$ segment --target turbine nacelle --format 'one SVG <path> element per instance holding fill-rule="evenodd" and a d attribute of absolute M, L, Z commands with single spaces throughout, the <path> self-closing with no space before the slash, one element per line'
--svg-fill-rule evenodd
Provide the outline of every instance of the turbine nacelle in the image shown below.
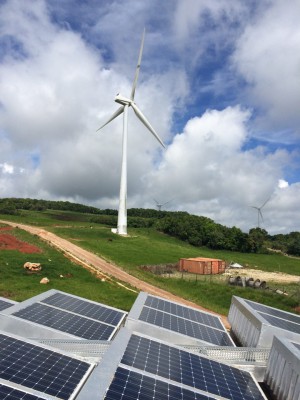
<path fill-rule="evenodd" d="M 125 97 L 119 93 L 118 93 L 115 98 L 114 101 L 120 104 L 125 106 L 126 105 L 130 106 L 132 102 L 132 100 Z"/>

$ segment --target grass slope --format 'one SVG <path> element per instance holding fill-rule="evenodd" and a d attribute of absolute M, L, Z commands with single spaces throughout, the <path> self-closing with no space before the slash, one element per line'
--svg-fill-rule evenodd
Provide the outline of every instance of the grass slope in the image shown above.
<path fill-rule="evenodd" d="M 88 222 L 88 216 L 84 214 L 60 212 L 24 212 L 22 217 L 9 216 L 9 218 L 19 222 L 42 226 L 62 237 L 115 263 L 137 277 L 217 312 L 227 314 L 233 294 L 290 311 L 299 304 L 298 296 L 290 297 L 280 296 L 268 291 L 228 286 L 219 276 L 196 278 L 192 276 L 190 281 L 183 279 L 170 279 L 154 275 L 139 268 L 142 264 L 152 264 L 175 263 L 182 257 L 191 257 L 195 256 L 214 257 L 237 262 L 268 271 L 278 271 L 300 275 L 300 261 L 288 258 L 278 254 L 265 255 L 220 251 L 214 251 L 204 248 L 197 248 L 151 229 L 129 229 L 130 237 L 125 238 L 112 234 L 109 228 L 98 224 L 92 224 Z M 56 277 L 53 269 L 48 269 L 46 259 L 45 261 L 48 275 L 53 272 L 52 286 L 70 292 L 70 288 L 74 286 L 78 295 L 107 303 L 125 309 L 130 308 L 129 303 L 134 301 L 134 294 L 123 291 L 118 287 L 111 287 L 107 295 L 109 302 L 98 298 L 107 296 L 101 292 L 108 284 L 104 285 L 82 268 L 71 265 L 79 279 L 78 283 L 73 277 L 74 285 L 63 281 Z M 79 277 L 77 267 L 90 277 Z M 56 264 L 55 269 L 57 275 L 62 274 Z M 124 304 L 119 300 L 124 294 Z M 81 279 L 86 282 L 80 286 Z M 55 264 L 52 260 L 51 267 Z M 91 284 L 91 290 L 87 289 Z M 296 290 L 296 286 L 290 290 Z M 31 238 L 27 238 L 31 243 Z"/>
<path fill-rule="evenodd" d="M 38 238 L 26 232 L 19 229 L 14 229 L 6 233 L 14 235 L 19 239 L 37 246 L 42 250 L 42 253 L 30 254 L 26 254 L 13 250 L 0 250 L 0 296 L 13 299 L 17 301 L 21 301 L 45 291 L 53 288 L 80 296 L 126 310 L 130 309 L 136 297 L 136 294 L 124 289 L 115 283 L 103 282 L 84 268 L 73 263 L 62 254 Z M 23 266 L 26 261 L 42 263 L 42 271 L 37 274 L 30 274 L 25 271 Z M 45 285 L 39 283 L 42 277 L 46 277 L 50 280 L 49 284 Z"/>

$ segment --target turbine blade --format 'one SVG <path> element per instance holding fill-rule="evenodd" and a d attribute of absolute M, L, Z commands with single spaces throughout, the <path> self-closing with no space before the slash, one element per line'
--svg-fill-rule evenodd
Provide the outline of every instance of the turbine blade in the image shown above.
<path fill-rule="evenodd" d="M 145 29 L 144 29 L 142 37 L 141 45 L 139 54 L 138 61 L 135 73 L 135 75 L 132 88 L 130 99 L 133 100 L 134 100 L 135 92 L 138 79 L 140 68 L 142 56 L 144 43 L 145 33 Z"/>
<path fill-rule="evenodd" d="M 122 107 L 118 108 L 116 112 L 111 116 L 107 122 L 103 124 L 100 128 L 97 129 L 97 131 L 101 130 L 103 127 L 110 123 L 110 122 L 121 114 L 122 114 L 124 110 L 124 106 L 120 106 Z"/>
<path fill-rule="evenodd" d="M 261 209 L 264 207 L 271 198 L 271 195 L 263 204 L 260 208 Z"/>
<path fill-rule="evenodd" d="M 163 142 L 155 131 L 154 129 L 146 118 L 138 108 L 135 103 L 132 102 L 131 105 L 136 115 L 140 120 L 147 128 L 159 142 L 165 149 L 165 146 Z"/>

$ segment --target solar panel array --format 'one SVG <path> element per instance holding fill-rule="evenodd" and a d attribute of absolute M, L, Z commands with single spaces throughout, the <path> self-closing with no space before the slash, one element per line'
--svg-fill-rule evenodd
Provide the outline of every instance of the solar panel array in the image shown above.
<path fill-rule="evenodd" d="M 30 389 L 56 397 L 60 399 L 69 399 L 78 389 L 81 383 L 91 368 L 91 364 L 76 359 L 42 347 L 4 334 L 0 334 L 0 378 L 10 384 L 17 384 Z M 8 396 L 12 397 L 14 392 L 6 388 L 10 385 L 5 385 L 1 387 L 2 393 L 8 392 Z M 37 397 L 27 397 L 31 400 Z M 22 398 L 26 399 L 25 394 Z"/>
<path fill-rule="evenodd" d="M 11 303 L 2 299 L 0 299 L 0 311 L 1 311 L 10 307 L 13 306 L 13 303 Z"/>
<path fill-rule="evenodd" d="M 146 300 L 145 305 L 151 308 L 157 309 L 183 318 L 213 327 L 220 329 L 224 329 L 222 324 L 220 321 L 219 317 L 215 316 L 211 314 L 202 312 L 189 307 L 186 307 L 179 304 L 175 303 L 162 299 L 148 295 Z"/>
<path fill-rule="evenodd" d="M 265 398 L 249 373 L 204 357 L 152 339 L 133 334 L 130 338 L 118 368 L 107 392 L 106 399 L 159 399 L 163 398 L 172 399 L 214 399 L 218 396 L 228 399 L 237 400 L 259 400 Z M 138 394 L 140 393 L 148 393 L 148 397 Z M 184 388 L 187 393 L 182 393 Z M 174 391 L 174 396 L 169 393 Z M 164 398 L 161 393 L 166 393 Z"/>
<path fill-rule="evenodd" d="M 109 308 L 105 306 L 99 304 L 95 304 L 82 299 L 72 297 L 67 295 L 63 293 L 56 293 L 41 301 L 42 303 L 54 306 L 64 310 L 70 311 L 83 316 L 90 318 L 116 326 L 122 320 L 124 316 L 124 312 L 117 310 Z"/>
<path fill-rule="evenodd" d="M 114 378 L 105 397 L 106 400 L 146 400 L 150 399 L 183 400 L 212 400 L 215 398 L 198 393 L 192 391 L 179 386 L 174 385 L 130 370 L 118 367 L 114 376 Z"/>
<path fill-rule="evenodd" d="M 220 346 L 233 346 L 232 340 L 230 338 L 224 327 L 220 321 L 219 317 L 187 307 L 148 295 L 139 317 L 139 320 L 191 337 L 197 339 Z"/>
<path fill-rule="evenodd" d="M 13 314 L 13 315 L 41 325 L 53 328 L 73 335 L 79 337 L 91 340 L 108 340 L 114 330 L 114 326 L 107 325 L 94 320 L 83 317 L 57 309 L 39 303 L 35 303 Z"/>
<path fill-rule="evenodd" d="M 245 302 L 251 306 L 255 310 L 265 314 L 268 314 L 275 317 L 281 318 L 285 320 L 299 324 L 300 324 L 300 315 L 293 314 L 274 308 L 258 303 L 249 300 L 245 300 Z"/>
<path fill-rule="evenodd" d="M 81 338 L 92 340 L 110 340 L 125 315 L 124 312 L 100 305 L 65 294 L 58 292 L 38 302 L 34 303 L 13 313 L 14 316 L 45 326 L 64 332 L 68 333 Z"/>
<path fill-rule="evenodd" d="M 291 314 L 292 313 L 285 312 L 281 310 L 270 307 L 257 303 L 247 300 L 244 301 L 249 305 L 262 317 L 270 324 L 275 327 L 281 328 L 294 333 L 300 334 L 300 316 Z"/>
<path fill-rule="evenodd" d="M 42 397 L 30 394 L 20 390 L 13 388 L 9 386 L 0 384 L 0 399 L 5 400 L 45 400 L 45 397 Z"/>
<path fill-rule="evenodd" d="M 292 332 L 299 334 L 300 334 L 300 324 L 295 323 L 279 318 L 266 314 L 259 312 L 258 312 L 265 320 L 273 326 L 276 327 Z"/>
<path fill-rule="evenodd" d="M 159 400 L 163 398 L 171 400 L 212 400 L 221 398 L 235 400 L 260 400 L 265 398 L 257 384 L 249 373 L 164 342 L 124 330 L 126 334 L 119 354 L 111 371 L 113 375 L 112 380 L 102 390 L 108 387 L 104 398 L 110 400 Z M 10 336 L 6 333 L 0 334 L 0 399 L 44 400 L 50 397 L 64 400 L 76 398 L 93 367 L 90 362 L 85 362 L 49 349 L 44 346 Z M 52 290 L 48 295 L 43 294 L 34 299 L 2 313 L 10 315 L 82 338 L 92 340 L 110 340 L 125 317 L 126 313 L 112 308 L 57 291 Z M 197 339 L 220 346 L 234 346 L 219 317 L 211 314 L 152 296 L 143 294 L 145 302 L 136 308 L 135 317 L 142 321 Z M 255 310 L 264 317 L 280 321 L 285 324 L 297 325 L 296 320 L 285 320 L 278 314 L 271 314 L 268 307 Z M 111 362 L 109 351 L 106 358 Z"/>

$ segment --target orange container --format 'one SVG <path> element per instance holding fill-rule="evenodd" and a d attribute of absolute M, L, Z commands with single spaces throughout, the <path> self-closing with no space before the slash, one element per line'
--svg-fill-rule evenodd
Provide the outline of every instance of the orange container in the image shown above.
<path fill-rule="evenodd" d="M 225 269 L 225 261 L 218 259 L 198 257 L 196 258 L 181 258 L 179 262 L 179 270 L 183 272 L 188 272 L 192 273 L 205 275 L 212 274 L 219 274 L 224 273 Z"/>

